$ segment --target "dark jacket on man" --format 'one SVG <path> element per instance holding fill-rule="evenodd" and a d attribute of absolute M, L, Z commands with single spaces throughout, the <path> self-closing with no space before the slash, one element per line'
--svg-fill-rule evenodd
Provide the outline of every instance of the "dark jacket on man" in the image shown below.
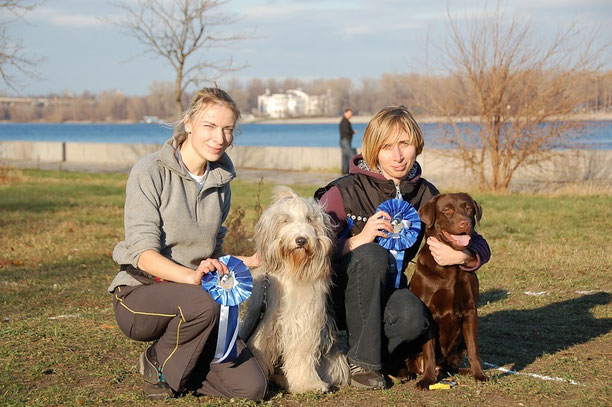
<path fill-rule="evenodd" d="M 352 137 L 354 133 L 352 126 L 349 120 L 345 117 L 343 117 L 339 125 L 340 138 L 342 139 L 346 139 L 350 142 L 352 141 Z"/>

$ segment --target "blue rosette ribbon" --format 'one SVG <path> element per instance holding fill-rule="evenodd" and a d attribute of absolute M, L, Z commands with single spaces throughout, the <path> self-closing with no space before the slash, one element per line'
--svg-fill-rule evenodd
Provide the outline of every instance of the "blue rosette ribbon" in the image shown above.
<path fill-rule="evenodd" d="M 342 230 L 338 236 L 338 240 L 343 239 L 348 237 L 350 230 L 354 225 L 354 222 L 351 217 L 347 217 L 347 223 L 346 227 Z"/>
<path fill-rule="evenodd" d="M 222 276 L 216 271 L 205 274 L 201 281 L 202 288 L 210 294 L 213 300 L 221 305 L 218 336 L 215 354 L 213 363 L 220 363 L 226 360 L 231 360 L 237 357 L 236 342 L 239 325 L 239 304 L 249 298 L 252 292 L 253 286 L 253 279 L 247 266 L 240 260 L 230 255 L 226 255 L 217 259 L 228 267 L 229 273 Z"/>
<path fill-rule="evenodd" d="M 377 242 L 391 253 L 396 261 L 395 267 L 394 284 L 395 288 L 399 288 L 401 274 L 404 257 L 404 251 L 408 248 L 414 245 L 421 230 L 421 221 L 415 208 L 407 202 L 401 199 L 390 199 L 380 204 L 375 212 L 382 211 L 388 213 L 391 217 L 391 223 L 393 227 L 393 232 L 389 234 L 387 238 L 381 237 L 377 237 Z"/>

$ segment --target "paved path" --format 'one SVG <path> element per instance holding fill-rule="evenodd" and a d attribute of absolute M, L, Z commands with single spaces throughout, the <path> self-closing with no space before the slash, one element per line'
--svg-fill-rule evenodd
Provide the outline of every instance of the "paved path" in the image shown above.
<path fill-rule="evenodd" d="M 337 173 L 312 172 L 300 171 L 272 170 L 242 168 L 236 169 L 238 179 L 253 182 L 257 182 L 262 178 L 266 182 L 283 185 L 317 185 L 321 186 L 341 175 Z M 12 161 L 14 160 L 6 160 L 0 164 L 21 168 L 70 171 L 77 171 L 97 173 L 128 173 L 131 167 L 114 167 L 76 163 L 58 162 Z"/>
<path fill-rule="evenodd" d="M 283 185 L 314 185 L 323 186 L 341 175 L 340 173 L 328 173 L 316 172 L 294 171 L 269 170 L 253 169 L 239 168 L 236 170 L 238 179 L 257 182 L 262 178 L 267 182 Z"/>
<path fill-rule="evenodd" d="M 262 177 L 265 183 L 270 183 L 280 185 L 304 185 L 323 186 L 341 175 L 338 173 L 258 169 L 248 168 L 236 168 L 238 179 L 257 183 Z M 71 171 L 78 171 L 96 173 L 128 173 L 131 167 L 116 167 L 79 163 L 0 160 L 0 166 L 8 165 L 12 167 L 37 169 Z M 514 182 L 511 191 L 538 191 L 557 190 L 562 183 L 555 183 L 551 181 L 541 182 L 535 182 L 527 180 L 520 180 L 519 176 Z M 456 191 L 469 191 L 471 187 L 454 184 L 455 179 L 444 174 L 429 173 L 426 178 L 438 188 L 447 192 Z M 601 183 L 601 193 L 608 194 L 611 188 L 611 181 L 606 177 Z"/>
<path fill-rule="evenodd" d="M 308 185 L 323 186 L 341 175 L 340 173 L 300 171 L 257 169 L 249 168 L 237 168 L 236 170 L 238 179 L 252 182 L 258 182 L 262 177 L 266 183 L 271 183 L 279 185 Z M 53 162 L 20 161 L 10 160 L 0 161 L 0 165 L 7 165 L 19 168 L 23 168 L 66 171 L 77 171 L 95 173 L 129 173 L 131 167 L 126 167 L 102 165 L 94 165 L 82 163 Z M 439 188 L 449 187 L 448 179 L 432 174 L 426 178 Z"/>

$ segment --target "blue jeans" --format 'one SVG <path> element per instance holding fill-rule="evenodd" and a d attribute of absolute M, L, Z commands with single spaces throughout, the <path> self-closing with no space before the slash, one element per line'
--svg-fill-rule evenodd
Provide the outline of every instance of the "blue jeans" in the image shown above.
<path fill-rule="evenodd" d="M 334 287 L 332 291 L 332 298 L 339 328 L 347 330 L 349 351 L 347 355 L 350 362 L 369 370 L 382 370 L 384 356 L 393 352 L 399 345 L 410 342 L 427 333 L 432 320 L 429 310 L 408 288 L 394 288 L 392 283 L 393 279 L 389 253 L 377 243 L 370 243 L 358 247 L 344 256 L 334 266 Z"/>
<path fill-rule="evenodd" d="M 356 149 L 351 147 L 351 143 L 348 139 L 342 138 L 340 141 L 341 154 L 342 158 L 342 174 L 349 174 L 349 166 L 350 160 L 356 153 Z"/>

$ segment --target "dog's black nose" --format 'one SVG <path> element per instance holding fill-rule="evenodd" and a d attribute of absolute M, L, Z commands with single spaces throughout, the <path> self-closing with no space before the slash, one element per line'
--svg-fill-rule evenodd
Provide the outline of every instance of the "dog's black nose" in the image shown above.
<path fill-rule="evenodd" d="M 296 244 L 301 247 L 305 245 L 306 243 L 306 238 L 300 236 L 295 239 Z"/>

